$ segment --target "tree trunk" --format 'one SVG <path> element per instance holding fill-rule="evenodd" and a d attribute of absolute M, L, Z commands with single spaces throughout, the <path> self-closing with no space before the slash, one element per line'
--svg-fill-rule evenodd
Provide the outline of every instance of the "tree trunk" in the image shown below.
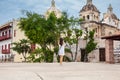
<path fill-rule="evenodd" d="M 88 55 L 85 51 L 84 60 L 84 62 L 88 62 Z"/>
<path fill-rule="evenodd" d="M 78 37 L 77 39 L 76 48 L 75 57 L 74 61 L 76 61 L 77 56 L 78 52 L 77 53 L 78 49 Z"/>
<path fill-rule="evenodd" d="M 71 51 L 70 55 L 71 54 L 72 61 L 74 61 L 73 57 L 73 53 Z M 71 50 L 71 46 L 70 44 L 70 48 Z"/>
<path fill-rule="evenodd" d="M 23 52 L 22 54 L 24 59 L 24 62 L 26 62 L 26 56 Z"/>

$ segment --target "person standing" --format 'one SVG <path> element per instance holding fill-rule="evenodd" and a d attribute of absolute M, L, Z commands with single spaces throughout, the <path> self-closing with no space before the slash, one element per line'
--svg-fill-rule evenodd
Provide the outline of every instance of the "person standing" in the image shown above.
<path fill-rule="evenodd" d="M 59 57 L 60 65 L 62 65 L 64 54 L 65 56 L 65 50 L 64 52 L 65 47 L 65 44 L 63 38 L 60 38 L 59 45 L 59 49 L 58 54 L 60 58 Z"/>

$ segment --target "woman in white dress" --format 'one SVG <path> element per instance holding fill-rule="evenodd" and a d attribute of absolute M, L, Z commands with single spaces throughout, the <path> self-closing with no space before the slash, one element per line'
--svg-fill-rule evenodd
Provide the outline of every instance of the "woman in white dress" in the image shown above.
<path fill-rule="evenodd" d="M 60 56 L 60 60 L 59 60 L 61 65 L 62 65 L 63 59 L 63 57 L 65 54 L 64 50 L 65 46 L 63 38 L 60 38 L 59 47 L 58 55 Z"/>

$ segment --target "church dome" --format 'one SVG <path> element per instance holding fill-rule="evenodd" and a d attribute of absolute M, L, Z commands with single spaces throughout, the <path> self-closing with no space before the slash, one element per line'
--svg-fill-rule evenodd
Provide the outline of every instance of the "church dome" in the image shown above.
<path fill-rule="evenodd" d="M 107 14 L 109 14 L 112 19 L 118 20 L 117 16 L 113 13 L 113 9 L 111 4 L 110 3 L 108 9 Z"/>
<path fill-rule="evenodd" d="M 60 18 L 62 14 L 60 10 L 55 7 L 55 1 L 53 0 L 51 2 L 51 6 L 46 12 L 46 17 L 48 17 L 51 12 L 54 12 L 57 18 Z"/>
<path fill-rule="evenodd" d="M 92 4 L 89 4 L 85 5 L 82 9 L 81 11 L 80 9 L 80 12 L 91 11 L 99 12 L 99 10 Z"/>
<path fill-rule="evenodd" d="M 60 13 L 61 13 L 61 11 L 55 7 L 51 7 L 47 10 L 47 14 L 48 13 L 54 12 L 55 14 Z"/>
<path fill-rule="evenodd" d="M 118 20 L 117 16 L 113 13 L 111 15 L 112 20 L 113 19 Z"/>

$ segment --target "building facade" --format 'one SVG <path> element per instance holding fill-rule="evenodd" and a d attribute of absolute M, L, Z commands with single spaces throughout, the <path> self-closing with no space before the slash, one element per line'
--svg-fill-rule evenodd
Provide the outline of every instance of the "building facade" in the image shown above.
<path fill-rule="evenodd" d="M 89 55 L 88 57 L 90 62 L 96 62 L 105 61 L 105 40 L 102 40 L 101 37 L 103 36 L 107 36 L 119 33 L 120 31 L 120 21 L 114 13 L 111 4 L 109 5 L 107 10 L 106 13 L 103 14 L 103 18 L 101 21 L 100 16 L 100 12 L 92 2 L 92 0 L 87 0 L 86 4 L 84 5 L 80 11 L 79 15 L 81 16 L 79 17 L 85 20 L 81 22 L 81 29 L 86 31 L 95 30 L 95 36 L 94 36 L 96 43 L 97 41 L 97 46 L 96 50 L 92 51 Z M 11 60 L 15 62 L 19 62 L 23 61 L 22 55 L 18 55 L 18 53 L 12 50 L 11 47 L 12 47 L 11 43 L 16 42 L 17 42 L 22 39 L 27 39 L 25 35 L 24 36 L 24 32 L 19 29 L 19 24 L 18 26 L 19 21 L 17 20 L 12 20 L 12 21 L 5 24 L 1 26 L 0 27 L 0 57 L 1 61 Z M 62 14 L 60 10 L 56 8 L 54 0 L 52 0 L 51 3 L 51 7 L 46 11 L 45 16 L 47 18 L 51 12 L 54 12 L 57 18 L 59 18 L 63 15 Z M 77 61 L 83 61 L 85 50 L 86 41 L 82 39 L 80 39 L 79 42 L 79 53 L 77 57 Z M 116 41 L 114 41 L 114 49 L 117 50 L 119 47 L 120 49 L 120 43 Z M 116 54 L 120 51 L 115 51 Z M 75 48 L 76 47 L 73 47 L 73 52 Z"/>
<path fill-rule="evenodd" d="M 25 34 L 24 36 L 24 32 L 19 29 L 19 24 L 18 26 L 19 21 L 17 20 L 13 20 L 5 24 L 0 27 L 0 57 L 1 61 L 12 61 L 17 62 L 22 60 L 19 60 L 23 58 L 11 49 L 12 48 L 12 44 L 10 43 L 17 42 L 21 39 L 26 39 Z"/>
<path fill-rule="evenodd" d="M 89 62 L 90 61 L 96 62 L 105 61 L 105 40 L 102 40 L 101 37 L 103 36 L 107 36 L 119 33 L 120 31 L 120 21 L 117 17 L 113 12 L 113 7 L 112 9 L 111 3 L 109 6 L 106 13 L 103 14 L 103 18 L 104 19 L 100 20 L 100 12 L 92 2 L 92 0 L 87 0 L 87 2 L 85 6 L 83 6 L 82 10 L 81 8 L 79 15 L 80 13 L 80 19 L 81 17 L 84 21 L 81 22 L 81 29 L 89 31 L 92 30 L 96 31 L 95 32 L 94 38 L 97 43 L 97 49 L 90 53 L 88 57 L 89 58 Z M 81 61 L 83 61 L 84 53 L 85 51 L 84 50 L 85 46 L 83 47 L 84 46 L 80 46 L 81 54 Z M 115 50 L 118 46 L 119 48 L 120 43 L 116 41 L 114 41 L 114 48 Z M 79 45 L 80 44 L 82 43 L 80 42 L 85 43 L 82 45 L 87 45 L 86 44 L 85 40 L 84 42 L 80 41 Z"/>
<path fill-rule="evenodd" d="M 8 61 L 7 62 L 9 61 L 10 63 L 11 61 L 14 62 L 20 62 L 24 61 L 24 60 L 23 56 L 19 54 L 11 49 L 13 45 L 11 43 L 15 42 L 19 42 L 19 40 L 23 39 L 27 39 L 27 38 L 24 33 L 24 31 L 22 31 L 19 29 L 19 25 L 17 24 L 19 24 L 19 20 L 13 20 L 9 22 L 8 22 L 1 26 L 0 27 L 0 61 L 4 62 Z M 51 2 L 51 7 L 46 11 L 45 16 L 47 18 L 51 12 L 54 12 L 57 18 L 59 18 L 63 15 L 62 14 L 60 10 L 56 8 L 55 3 L 55 1 L 53 0 Z M 36 49 L 34 48 L 39 46 L 38 45 L 34 46 L 36 45 L 31 45 L 31 48 Z"/>

